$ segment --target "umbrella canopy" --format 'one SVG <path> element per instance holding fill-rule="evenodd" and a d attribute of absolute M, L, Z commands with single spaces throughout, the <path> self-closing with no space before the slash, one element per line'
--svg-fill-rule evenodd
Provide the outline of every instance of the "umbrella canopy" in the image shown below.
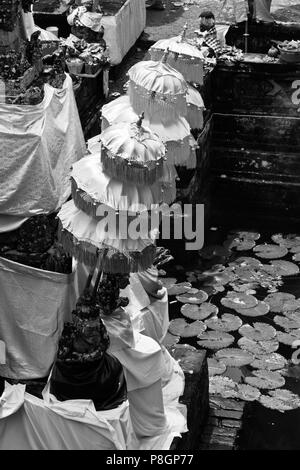
<path fill-rule="evenodd" d="M 131 216 L 135 216 L 137 212 L 153 209 L 157 205 L 164 202 L 170 203 L 175 199 L 176 191 L 174 178 L 174 174 L 171 169 L 165 168 L 162 179 L 152 185 L 137 185 L 131 182 L 123 182 L 103 172 L 102 165 L 99 159 L 99 154 L 93 154 L 82 159 L 74 164 L 71 171 L 72 195 L 76 207 L 82 210 L 92 217 L 96 217 L 99 206 L 107 206 L 107 210 L 112 209 L 116 211 L 127 211 Z M 172 191 L 173 197 L 171 197 L 170 191 Z"/>
<path fill-rule="evenodd" d="M 98 258 L 99 268 L 105 272 L 118 273 L 125 273 L 143 271 L 150 267 L 153 263 L 156 253 L 156 249 L 154 243 L 154 235 L 149 234 L 144 238 L 133 239 L 124 234 L 124 239 L 120 235 L 121 227 L 120 229 L 117 223 L 115 229 L 117 233 L 113 234 L 111 230 L 107 230 L 106 222 L 102 219 L 91 217 L 76 207 L 73 201 L 69 201 L 62 206 L 58 216 L 61 228 L 59 232 L 61 242 L 66 252 L 89 266 L 94 267 Z"/>
<path fill-rule="evenodd" d="M 156 135 L 148 128 L 142 126 L 142 115 L 136 122 L 126 123 L 115 123 L 101 133 L 100 136 L 102 147 L 101 159 L 104 171 L 113 176 L 122 180 L 148 184 L 152 184 L 163 175 L 163 163 L 166 159 L 165 152 L 165 147 L 157 135 Z"/>
<path fill-rule="evenodd" d="M 166 53 L 162 61 L 158 62 L 154 61 L 142 61 L 137 63 L 128 70 L 129 80 L 128 92 L 130 97 L 130 102 L 134 110 L 138 113 L 145 111 L 145 115 L 147 118 L 152 116 L 153 113 L 159 112 L 161 115 L 161 119 L 170 119 L 171 115 L 176 117 L 178 115 L 185 116 L 187 113 L 186 96 L 187 90 L 187 84 L 183 76 L 176 70 L 169 65 L 165 63 Z"/>
<path fill-rule="evenodd" d="M 157 61 L 161 59 L 166 49 L 168 49 L 169 53 L 167 57 L 167 63 L 181 73 L 187 81 L 203 85 L 203 80 L 204 70 L 203 66 L 204 62 L 204 57 L 201 51 L 196 47 L 186 42 L 185 37 L 187 26 L 185 26 L 183 33 L 179 36 L 157 41 L 150 49 L 150 56 L 153 61 Z"/>
<path fill-rule="evenodd" d="M 178 116 L 162 124 L 160 112 L 152 113 L 152 118 L 144 120 L 145 125 L 151 129 L 162 141 L 165 145 L 167 150 L 167 160 L 168 164 L 183 166 L 194 169 L 196 160 L 196 153 L 197 143 L 190 132 L 190 126 L 185 118 Z M 122 96 L 102 107 L 102 125 L 104 129 L 113 124 L 121 121 L 128 122 L 132 117 L 136 115 L 131 105 L 129 96 Z"/>

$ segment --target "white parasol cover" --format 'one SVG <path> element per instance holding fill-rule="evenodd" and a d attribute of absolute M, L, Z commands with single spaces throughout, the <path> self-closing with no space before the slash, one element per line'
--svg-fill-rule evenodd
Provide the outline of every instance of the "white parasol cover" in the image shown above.
<path fill-rule="evenodd" d="M 77 208 L 82 210 L 92 217 L 96 217 L 99 206 L 105 206 L 116 211 L 127 211 L 131 217 L 135 217 L 137 212 L 147 211 L 164 202 L 169 203 L 173 202 L 176 196 L 175 178 L 176 174 L 166 166 L 163 176 L 160 181 L 156 182 L 152 185 L 140 185 L 130 182 L 123 182 L 104 173 L 102 167 L 98 154 L 92 154 L 82 159 L 74 164 L 71 172 L 72 194 L 73 200 Z"/>
<path fill-rule="evenodd" d="M 189 124 L 192 129 L 203 129 L 203 113 L 205 106 L 201 95 L 192 85 L 188 84 L 187 103 L 188 110 L 186 118 Z"/>
<path fill-rule="evenodd" d="M 59 232 L 60 240 L 66 252 L 89 266 L 94 267 L 98 259 L 100 263 L 99 268 L 105 272 L 118 273 L 123 273 L 143 271 L 152 265 L 155 257 L 156 251 L 154 243 L 154 236 L 149 233 L 143 238 L 131 239 L 125 232 L 123 240 L 120 234 L 120 229 L 117 223 L 116 230 L 117 234 L 113 234 L 107 227 L 105 220 L 91 217 L 76 207 L 72 200 L 64 204 L 58 214 L 60 222 L 60 228 Z"/>
<path fill-rule="evenodd" d="M 161 116 L 159 112 L 155 112 L 150 119 L 145 119 L 144 124 L 157 134 L 165 145 L 167 150 L 167 163 L 173 165 L 186 166 L 189 168 L 195 168 L 197 143 L 190 132 L 190 127 L 186 119 L 180 116 L 167 120 L 163 124 L 161 121 Z M 102 128 L 106 128 L 116 122 L 131 120 L 136 115 L 130 103 L 130 98 L 127 96 L 121 96 L 102 107 Z"/>
<path fill-rule="evenodd" d="M 146 118 L 151 117 L 153 113 L 159 112 L 161 115 L 161 119 L 170 119 L 171 115 L 175 117 L 178 115 L 185 116 L 187 113 L 186 96 L 187 90 L 187 84 L 183 76 L 176 70 L 164 62 L 166 53 L 162 61 L 158 62 L 154 61 L 142 61 L 137 63 L 128 70 L 129 80 L 128 93 L 130 97 L 130 102 L 134 110 L 138 113 L 145 112 Z"/>
<path fill-rule="evenodd" d="M 100 138 L 102 146 L 101 159 L 103 166 L 103 170 L 113 176 L 126 181 L 132 181 L 141 184 L 152 184 L 162 176 L 163 170 L 163 163 L 166 158 L 164 145 L 161 141 L 158 136 L 142 125 L 143 113 L 137 122 L 125 123 L 116 123 L 106 129 L 100 134 Z"/>
<path fill-rule="evenodd" d="M 204 62 L 204 57 L 201 51 L 196 47 L 185 41 L 187 26 L 185 25 L 183 33 L 179 36 L 157 41 L 149 50 L 152 61 L 159 61 L 162 57 L 166 49 L 168 49 L 169 53 L 167 57 L 167 63 L 172 67 L 180 72 L 184 76 L 185 80 L 202 85 L 203 84 L 204 68 L 203 66 Z"/>

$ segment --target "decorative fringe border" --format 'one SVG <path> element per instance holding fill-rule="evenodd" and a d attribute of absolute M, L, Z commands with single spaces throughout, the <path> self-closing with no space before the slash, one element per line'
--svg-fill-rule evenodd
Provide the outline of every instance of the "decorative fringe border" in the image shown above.
<path fill-rule="evenodd" d="M 138 272 L 146 270 L 153 264 L 156 254 L 156 247 L 154 244 L 150 244 L 144 248 L 142 252 L 129 252 L 125 253 L 109 247 L 98 248 L 91 244 L 86 242 L 77 240 L 69 231 L 63 228 L 61 222 L 58 233 L 59 240 L 67 254 L 70 256 L 74 256 L 78 261 L 84 263 L 90 267 L 94 267 L 98 258 L 100 262 L 99 267 L 102 271 L 115 274 L 119 273 L 123 274 L 133 272 Z"/>
<path fill-rule="evenodd" d="M 162 177 L 163 171 L 163 166 L 164 158 L 160 158 L 154 162 L 146 162 L 143 164 L 137 161 L 132 162 L 116 155 L 113 155 L 102 143 L 101 160 L 104 172 L 115 178 L 119 179 L 121 181 L 128 181 L 133 182 L 138 185 L 153 185 L 158 179 Z"/>
<path fill-rule="evenodd" d="M 128 94 L 130 98 L 130 103 L 135 112 L 138 114 L 145 112 L 145 117 L 151 118 L 153 114 L 160 113 L 162 119 L 178 118 L 178 116 L 185 116 L 187 112 L 186 94 L 176 95 L 167 94 L 163 95 L 155 92 L 152 93 L 144 88 L 130 81 L 128 89 Z"/>
<path fill-rule="evenodd" d="M 203 111 L 201 108 L 197 108 L 195 105 L 189 104 L 188 105 L 188 112 L 186 118 L 192 130 L 193 129 L 200 129 L 200 131 L 203 127 Z"/>
<path fill-rule="evenodd" d="M 203 85 L 204 70 L 203 66 L 203 62 L 201 59 L 197 58 L 192 59 L 192 57 L 181 54 L 180 55 L 171 51 L 170 52 L 167 58 L 167 63 L 183 75 L 186 81 L 192 82 L 201 85 Z M 165 51 L 152 49 L 150 53 L 152 61 L 160 61 Z"/>

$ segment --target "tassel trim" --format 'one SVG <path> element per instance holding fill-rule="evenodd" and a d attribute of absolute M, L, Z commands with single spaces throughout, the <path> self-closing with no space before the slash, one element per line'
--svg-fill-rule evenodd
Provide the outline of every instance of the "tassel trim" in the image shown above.
<path fill-rule="evenodd" d="M 70 256 L 74 256 L 77 260 L 93 268 L 99 259 L 99 269 L 108 273 L 119 273 L 123 274 L 133 272 L 138 272 L 146 270 L 153 264 L 156 254 L 156 247 L 154 244 L 150 244 L 144 248 L 141 252 L 129 252 L 125 253 L 109 247 L 98 248 L 87 242 L 78 240 L 68 231 L 62 227 L 60 222 L 59 236 L 59 240 L 67 254 Z"/>
<path fill-rule="evenodd" d="M 200 131 L 203 127 L 203 111 L 201 108 L 197 108 L 196 106 L 188 104 L 188 112 L 186 118 L 192 130 L 193 129 L 200 129 Z"/>
<path fill-rule="evenodd" d="M 163 119 L 177 118 L 179 115 L 184 117 L 187 113 L 186 93 L 175 95 L 158 93 L 149 91 L 142 87 L 135 84 L 134 82 L 130 81 L 128 89 L 128 93 L 130 98 L 130 103 L 134 111 L 138 114 L 144 111 L 146 117 L 151 117 L 153 114 L 160 113 Z"/>
<path fill-rule="evenodd" d="M 102 144 L 101 160 L 104 172 L 115 178 L 119 179 L 121 181 L 128 181 L 133 182 L 138 185 L 151 185 L 161 178 L 163 173 L 163 163 L 166 158 L 162 157 L 156 160 L 156 162 L 151 161 L 143 163 L 135 161 L 130 161 L 119 156 L 113 154 Z"/>
<path fill-rule="evenodd" d="M 203 66 L 203 62 L 200 58 L 195 58 L 192 60 L 191 56 L 187 56 L 171 52 L 170 53 L 167 60 L 168 65 L 169 65 L 175 69 L 183 75 L 186 81 L 196 83 L 203 86 L 204 70 Z M 162 51 L 157 50 L 153 50 L 153 53 L 151 50 L 151 59 L 155 61 L 159 61 L 162 55 Z"/>

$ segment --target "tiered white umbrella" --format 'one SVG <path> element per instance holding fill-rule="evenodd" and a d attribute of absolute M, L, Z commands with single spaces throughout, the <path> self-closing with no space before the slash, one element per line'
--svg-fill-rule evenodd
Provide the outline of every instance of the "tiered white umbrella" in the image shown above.
<path fill-rule="evenodd" d="M 181 35 L 174 37 L 157 41 L 149 50 L 152 61 L 159 61 L 163 56 L 166 49 L 168 49 L 169 53 L 166 60 L 169 65 L 180 72 L 188 82 L 192 82 L 201 85 L 203 84 L 204 68 L 203 66 L 204 62 L 204 57 L 201 51 L 196 47 L 188 43 L 185 38 L 186 34 L 187 26 L 186 24 Z"/>
<path fill-rule="evenodd" d="M 203 129 L 203 113 L 205 106 L 201 95 L 192 85 L 188 84 L 188 90 L 186 99 L 187 101 L 187 108 L 188 110 L 186 118 L 189 124 L 192 129 Z"/>
<path fill-rule="evenodd" d="M 185 116 L 187 112 L 186 96 L 188 87 L 183 75 L 166 63 L 167 57 L 169 53 L 168 49 L 164 54 L 161 61 L 142 61 L 137 63 L 129 69 L 128 74 L 129 78 L 128 93 L 130 98 L 130 102 L 135 112 L 139 114 L 145 111 L 145 117 L 149 118 L 155 113 L 160 113 L 162 120 L 169 120 L 178 116 Z"/>
<path fill-rule="evenodd" d="M 191 134 L 189 124 L 184 117 L 178 116 L 169 120 L 161 121 L 160 113 L 157 112 L 152 114 L 151 118 L 145 119 L 145 125 L 151 129 L 156 134 L 157 134 L 165 145 L 167 150 L 167 159 L 168 165 L 182 165 L 191 168 L 195 168 L 196 158 L 196 153 L 197 143 Z M 103 106 L 102 111 L 102 130 L 117 122 L 127 122 L 138 117 L 130 103 L 130 97 L 125 95 L 114 100 L 108 104 Z"/>
<path fill-rule="evenodd" d="M 141 206 L 148 220 L 148 210 L 165 201 L 164 179 L 171 185 L 171 174 L 164 169 L 165 147 L 156 135 L 142 125 L 142 116 L 136 122 L 121 126 L 117 124 L 106 129 L 99 137 L 103 151 L 86 157 L 74 164 L 71 174 L 73 200 L 64 204 L 58 215 L 61 225 L 60 239 L 66 251 L 93 268 L 98 260 L 98 267 L 105 272 L 119 273 L 134 272 L 147 269 L 153 262 L 155 254 L 155 237 L 159 229 L 148 224 L 132 233 L 128 230 L 129 226 L 139 221 Z M 100 158 L 107 162 L 109 158 L 109 171 L 119 171 L 117 166 L 122 166 L 124 170 L 124 178 L 120 179 L 109 175 L 104 170 Z M 151 181 L 157 176 L 160 180 L 146 185 L 145 180 Z M 108 219 L 105 211 L 108 211 L 112 218 Z M 112 227 L 107 225 L 109 221 L 114 223 Z M 128 181 L 128 176 L 132 179 L 137 181 Z M 150 176 L 145 177 L 147 170 Z M 133 172 L 130 164 L 134 164 Z"/>

